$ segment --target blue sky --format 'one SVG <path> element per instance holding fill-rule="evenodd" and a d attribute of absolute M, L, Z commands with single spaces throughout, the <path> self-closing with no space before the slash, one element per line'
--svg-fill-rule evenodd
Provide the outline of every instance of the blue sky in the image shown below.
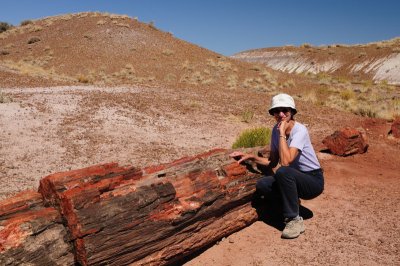
<path fill-rule="evenodd" d="M 156 27 L 164 31 L 171 32 L 176 37 L 222 54 L 227 55 L 250 49 L 308 43 L 315 45 L 334 44 L 349 44 L 366 43 L 400 37 L 400 0 L 394 0 L 297 0 L 187 0 L 34 0 L 0 0 L 0 20 L 15 25 L 26 19 L 34 19 L 61 14 L 89 11 L 97 11 L 128 15 L 132 17 L 138 17 L 139 21 L 146 22 L 154 21 Z"/>

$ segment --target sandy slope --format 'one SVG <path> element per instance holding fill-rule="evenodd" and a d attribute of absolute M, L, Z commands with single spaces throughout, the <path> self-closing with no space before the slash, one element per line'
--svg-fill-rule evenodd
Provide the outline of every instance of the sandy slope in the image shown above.
<path fill-rule="evenodd" d="M 273 126 L 273 120 L 265 113 L 270 98 L 266 94 L 223 89 L 218 91 L 208 90 L 127 87 L 103 88 L 89 86 L 85 87 L 61 87 L 0 90 L 14 101 L 0 104 L 0 197 L 3 198 L 24 189 L 37 187 L 40 178 L 50 173 L 92 165 L 97 163 L 115 161 L 120 163 L 142 166 L 167 162 L 185 155 L 196 154 L 215 147 L 229 147 L 239 132 L 246 128 L 261 125 Z M 301 202 L 314 216 L 306 221 L 306 233 L 297 239 L 290 241 L 280 239 L 280 230 L 262 221 L 232 235 L 190 260 L 186 265 L 277 265 L 312 264 L 400 265 L 400 236 L 398 207 L 400 203 L 399 153 L 400 142 L 386 137 L 390 124 L 380 120 L 366 120 L 356 116 L 320 107 L 316 108 L 299 101 L 297 119 L 309 127 L 313 143 L 317 150 L 322 150 L 321 139 L 341 126 L 362 126 L 366 129 L 371 145 L 367 154 L 341 158 L 322 153 L 318 153 L 326 173 L 326 187 L 323 195 L 314 200 Z M 256 116 L 249 124 L 241 121 L 241 115 L 244 110 L 252 110 Z"/>

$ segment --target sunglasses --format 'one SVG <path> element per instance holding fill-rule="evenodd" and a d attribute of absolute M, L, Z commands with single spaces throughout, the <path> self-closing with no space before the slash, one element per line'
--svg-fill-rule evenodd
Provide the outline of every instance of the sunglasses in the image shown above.
<path fill-rule="evenodd" d="M 272 111 L 273 114 L 279 114 L 281 112 L 286 113 L 290 112 L 290 108 L 284 107 L 277 107 L 279 108 L 274 108 Z"/>

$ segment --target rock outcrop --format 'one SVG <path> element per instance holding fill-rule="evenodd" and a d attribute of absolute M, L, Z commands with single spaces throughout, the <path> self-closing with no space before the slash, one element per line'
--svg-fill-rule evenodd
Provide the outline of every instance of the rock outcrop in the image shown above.
<path fill-rule="evenodd" d="M 255 183 L 261 172 L 251 165 L 240 165 L 228 156 L 231 151 L 218 149 L 192 157 L 186 157 L 171 163 L 146 168 L 122 167 L 115 163 L 102 164 L 82 169 L 49 175 L 41 180 L 39 190 L 40 194 L 35 192 L 26 192 L 17 196 L 17 200 L 7 200 L 0 203 L 0 218 L 2 222 L 0 229 L 0 261 L 4 264 L 55 264 L 70 265 L 74 263 L 71 250 L 74 250 L 75 262 L 82 265 L 126 265 L 130 264 L 143 265 L 162 265 L 179 262 L 187 256 L 256 221 L 258 216 L 250 201 L 255 188 Z M 53 246 L 60 246 L 58 253 L 50 252 Z M 44 250 L 45 254 L 41 255 L 37 250 Z M 42 197 L 46 205 L 51 207 L 44 207 Z M 56 258 L 58 263 L 52 263 Z M 11 238 L 11 232 L 15 232 Z"/>
<path fill-rule="evenodd" d="M 341 156 L 346 156 L 354 154 L 360 154 L 366 152 L 368 148 L 367 138 L 365 133 L 362 129 L 358 129 L 346 127 L 336 131 L 331 135 L 326 137 L 322 142 L 330 151 L 333 154 Z"/>

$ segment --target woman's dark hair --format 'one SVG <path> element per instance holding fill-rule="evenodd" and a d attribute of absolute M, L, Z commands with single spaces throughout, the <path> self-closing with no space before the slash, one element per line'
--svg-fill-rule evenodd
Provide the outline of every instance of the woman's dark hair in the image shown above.
<path fill-rule="evenodd" d="M 291 119 L 292 120 L 294 120 L 294 116 L 297 112 L 291 108 L 290 107 Z"/>

